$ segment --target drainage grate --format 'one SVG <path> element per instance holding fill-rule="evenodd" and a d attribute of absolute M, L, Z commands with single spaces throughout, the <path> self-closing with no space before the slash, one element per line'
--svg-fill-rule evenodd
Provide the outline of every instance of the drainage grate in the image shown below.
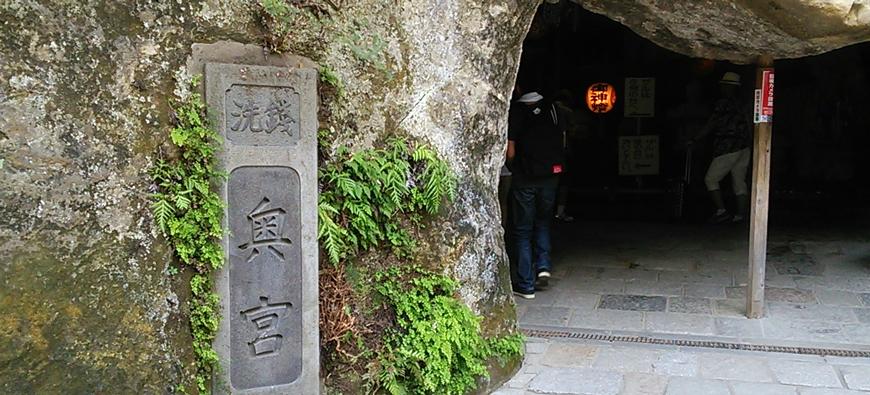
<path fill-rule="evenodd" d="M 789 346 L 762 345 L 739 343 L 733 343 L 713 341 L 671 339 L 643 336 L 603 334 L 599 333 L 590 333 L 575 331 L 564 331 L 528 329 L 520 329 L 526 335 L 531 337 L 552 338 L 561 338 L 600 341 L 649 344 L 722 349 L 780 353 L 857 358 L 870 358 L 870 351 L 865 351 Z"/>

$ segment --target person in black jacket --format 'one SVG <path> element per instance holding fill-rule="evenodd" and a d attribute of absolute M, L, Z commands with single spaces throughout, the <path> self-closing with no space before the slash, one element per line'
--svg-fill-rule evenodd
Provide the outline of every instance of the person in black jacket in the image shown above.
<path fill-rule="evenodd" d="M 520 105 L 512 110 L 509 123 L 507 160 L 513 175 L 511 200 L 513 212 L 512 229 L 516 246 L 518 280 L 512 289 L 516 295 L 528 299 L 534 298 L 536 286 L 545 287 L 549 279 L 552 265 L 550 254 L 550 228 L 559 180 L 564 160 L 564 135 L 555 106 L 544 101 L 542 96 L 534 91 L 521 96 L 516 102 Z"/>

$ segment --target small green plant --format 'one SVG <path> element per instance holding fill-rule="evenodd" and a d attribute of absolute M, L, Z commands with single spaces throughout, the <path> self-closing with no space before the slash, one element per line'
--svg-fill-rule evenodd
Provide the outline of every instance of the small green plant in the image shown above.
<path fill-rule="evenodd" d="M 385 74 L 389 80 L 393 77 L 392 73 L 387 63 L 387 49 L 388 43 L 377 33 L 371 31 L 370 22 L 366 20 L 354 20 L 354 29 L 346 32 L 337 40 L 343 44 L 358 61 L 366 63 L 375 69 Z"/>
<path fill-rule="evenodd" d="M 260 9 L 262 13 L 263 23 L 268 33 L 266 38 L 271 50 L 277 52 L 283 52 L 289 49 L 288 45 L 289 35 L 302 25 L 309 31 L 318 31 L 322 29 L 325 22 L 330 23 L 324 8 L 310 2 L 303 2 L 283 0 L 259 0 Z M 324 15 L 323 22 L 317 15 Z"/>
<path fill-rule="evenodd" d="M 319 203 L 319 223 L 318 236 L 330 262 L 337 265 L 341 260 L 357 253 L 386 243 L 398 257 L 406 257 L 412 252 L 416 244 L 407 230 L 407 221 L 419 224 L 420 213 L 436 214 L 445 198 L 454 199 L 456 182 L 446 163 L 438 159 L 434 151 L 424 146 L 419 146 L 412 150 L 405 140 L 394 139 L 383 149 L 372 149 L 351 154 L 345 151 L 338 152 L 339 158 L 320 170 L 321 193 Z"/>
<path fill-rule="evenodd" d="M 397 328 L 387 333 L 385 346 L 378 360 L 377 368 L 372 374 L 373 392 L 382 389 L 393 395 L 406 394 L 465 394 L 474 389 L 477 377 L 488 376 L 486 362 L 490 357 L 497 356 L 501 359 L 522 353 L 522 337 L 517 335 L 491 340 L 482 337 L 480 329 L 480 318 L 453 295 L 458 283 L 447 277 L 413 267 L 409 268 L 392 268 L 376 274 L 377 291 L 395 311 Z"/>
<path fill-rule="evenodd" d="M 321 82 L 328 85 L 333 87 L 338 95 L 338 96 L 342 96 L 344 93 L 344 89 L 343 84 L 339 76 L 336 71 L 327 65 L 321 65 L 319 69 L 320 79 Z"/>
<path fill-rule="evenodd" d="M 219 296 L 213 292 L 211 273 L 222 265 L 224 258 L 219 242 L 223 235 L 222 221 L 224 206 L 220 197 L 214 190 L 214 184 L 224 178 L 224 174 L 217 170 L 216 154 L 221 142 L 220 136 L 208 126 L 205 116 L 205 106 L 199 94 L 193 93 L 188 100 L 178 106 L 175 111 L 177 123 L 170 133 L 171 142 L 179 148 L 180 156 L 170 161 L 160 159 L 150 172 L 158 190 L 152 196 L 152 209 L 158 227 L 167 238 L 181 262 L 195 271 L 190 283 L 192 296 L 190 302 L 190 322 L 197 365 L 196 381 L 200 393 L 208 393 L 207 382 L 211 372 L 218 366 L 218 358 L 211 345 L 219 324 Z M 200 78 L 195 78 L 191 83 L 194 92 Z"/>

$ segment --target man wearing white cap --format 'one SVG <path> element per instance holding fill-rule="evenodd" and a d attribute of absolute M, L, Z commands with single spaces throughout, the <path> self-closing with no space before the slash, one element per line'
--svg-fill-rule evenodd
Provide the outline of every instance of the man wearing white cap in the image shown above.
<path fill-rule="evenodd" d="M 750 114 L 746 107 L 739 99 L 740 76 L 733 72 L 726 72 L 719 82 L 722 96 L 717 102 L 713 113 L 705 126 L 694 140 L 698 140 L 711 133 L 714 135 L 714 157 L 705 176 L 705 183 L 717 210 L 710 220 L 714 223 L 722 223 L 731 220 L 737 223 L 746 219 L 748 204 L 748 189 L 746 181 L 747 170 L 750 162 L 751 130 Z M 730 172 L 733 190 L 736 196 L 737 212 L 732 216 L 725 207 L 719 184 Z"/>
<path fill-rule="evenodd" d="M 514 294 L 525 299 L 534 299 L 536 287 L 545 287 L 550 276 L 551 265 L 550 252 L 550 228 L 558 184 L 564 161 L 564 132 L 555 106 L 544 102 L 543 96 L 534 91 L 523 95 L 517 100 L 518 106 L 512 109 L 508 135 L 507 160 L 513 175 L 511 200 L 513 213 L 512 229 L 516 245 L 517 265 L 517 281 L 514 285 Z"/>

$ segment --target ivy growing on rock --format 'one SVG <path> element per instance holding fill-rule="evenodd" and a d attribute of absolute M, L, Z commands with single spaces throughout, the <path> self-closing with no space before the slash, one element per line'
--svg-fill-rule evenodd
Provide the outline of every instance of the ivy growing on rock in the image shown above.
<path fill-rule="evenodd" d="M 208 393 L 207 383 L 213 370 L 218 367 L 218 357 L 212 346 L 219 324 L 219 297 L 213 290 L 212 272 L 222 266 L 224 258 L 219 242 L 223 235 L 222 220 L 225 206 L 213 187 L 226 176 L 217 169 L 216 154 L 221 144 L 221 138 L 208 124 L 205 114 L 205 106 L 200 95 L 194 93 L 184 102 L 179 104 L 175 110 L 176 125 L 170 132 L 171 141 L 178 149 L 179 155 L 170 160 L 160 159 L 150 172 L 158 191 L 152 194 L 152 209 L 157 226 L 172 246 L 179 260 L 194 271 L 190 284 L 192 297 L 189 304 L 191 332 L 193 336 L 193 349 L 196 356 L 197 373 L 195 378 L 200 393 Z M 199 78 L 195 78 L 191 84 L 194 92 Z"/>

